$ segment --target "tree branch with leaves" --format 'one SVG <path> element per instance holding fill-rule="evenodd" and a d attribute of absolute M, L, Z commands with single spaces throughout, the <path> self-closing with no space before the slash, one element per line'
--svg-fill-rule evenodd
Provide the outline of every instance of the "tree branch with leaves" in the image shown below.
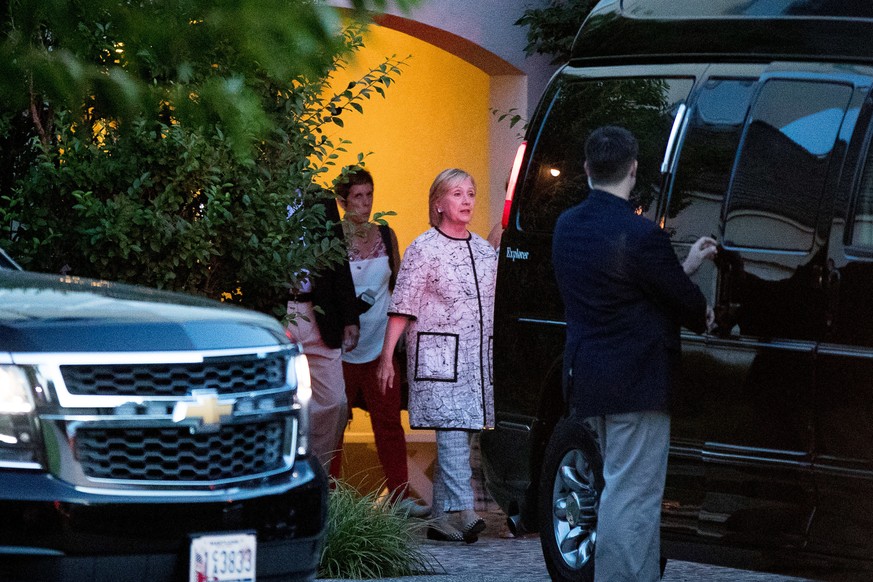
<path fill-rule="evenodd" d="M 79 22 L 41 33 L 45 44 L 76 59 L 57 59 L 51 53 L 44 69 L 31 68 L 35 99 L 25 82 L 23 96 L 0 107 L 0 164 L 0 240 L 29 269 L 130 282 L 204 295 L 278 314 L 289 289 L 301 272 L 331 268 L 346 252 L 323 215 L 304 203 L 311 198 L 330 196 L 334 182 L 325 178 L 349 143 L 336 134 L 347 115 L 360 114 L 371 95 L 383 95 L 408 62 L 391 56 L 337 95 L 326 91 L 332 72 L 345 66 L 363 44 L 364 24 L 353 21 L 322 44 L 318 33 L 296 37 L 287 54 L 318 56 L 306 65 L 268 63 L 271 57 L 246 44 L 257 41 L 238 33 L 221 38 L 231 16 L 239 17 L 241 29 L 260 33 L 275 50 L 288 38 L 263 21 L 266 14 L 286 24 L 295 18 L 320 27 L 324 22 L 304 15 L 323 15 L 324 6 L 303 0 L 283 2 L 272 15 L 258 1 L 258 14 L 244 12 L 255 3 L 238 2 L 216 15 L 202 2 L 110 3 L 94 0 L 104 11 L 63 12 Z M 64 85 L 41 82 L 64 61 L 103 75 L 105 84 Z M 167 28 L 186 35 L 171 47 L 159 47 L 156 38 L 172 44 L 174 38 L 154 32 L 161 18 Z M 6 40 L 24 33 L 19 21 L 5 20 Z M 105 89 L 126 85 L 114 78 L 136 79 L 122 95 Z M 34 53 L 28 49 L 13 68 L 21 72 Z M 134 13 L 150 19 L 141 29 L 133 25 Z M 0 84 L 9 95 L 15 88 L 8 78 Z M 32 120 L 31 105 L 35 105 L 42 129 Z M 287 210 L 303 203 L 304 210 L 290 214 Z M 286 14 L 291 7 L 300 8 L 304 14 Z"/>
<path fill-rule="evenodd" d="M 529 9 L 524 12 L 522 17 L 514 23 L 519 26 L 526 26 L 528 30 L 525 51 L 527 55 L 540 54 L 553 55 L 552 64 L 560 64 L 566 62 L 570 57 L 572 46 L 578 31 L 587 16 L 599 0 L 551 0 L 545 8 Z"/>

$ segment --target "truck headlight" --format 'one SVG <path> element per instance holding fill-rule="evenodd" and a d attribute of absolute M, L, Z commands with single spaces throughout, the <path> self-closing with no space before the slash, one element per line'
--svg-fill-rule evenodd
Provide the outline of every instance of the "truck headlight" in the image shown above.
<path fill-rule="evenodd" d="M 35 433 L 32 417 L 35 407 L 31 382 L 25 370 L 21 367 L 10 365 L 0 365 L 0 463 L 34 464 L 36 460 L 34 439 Z"/>
<path fill-rule="evenodd" d="M 298 425 L 297 454 L 302 456 L 307 454 L 309 446 L 309 405 L 312 395 L 312 389 L 310 372 L 307 357 L 301 353 L 294 357 L 292 362 L 296 384 L 296 388 L 295 401 L 298 407 Z"/>

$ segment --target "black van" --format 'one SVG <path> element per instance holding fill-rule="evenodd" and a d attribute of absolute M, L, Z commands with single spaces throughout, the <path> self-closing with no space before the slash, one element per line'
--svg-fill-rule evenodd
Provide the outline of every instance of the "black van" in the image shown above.
<path fill-rule="evenodd" d="M 677 2 L 673 0 L 608 0 L 596 6 L 577 36 L 571 61 L 556 74 L 531 121 L 510 182 L 498 274 L 494 339 L 496 430 L 482 434 L 483 463 L 489 489 L 516 527 L 541 531 L 547 564 L 555 579 L 585 579 L 593 567 L 599 470 L 596 449 L 567 413 L 561 389 L 564 314 L 550 262 L 552 229 L 560 212 L 583 199 L 588 190 L 583 167 L 583 143 L 592 129 L 608 123 L 624 124 L 641 140 L 640 167 L 634 198 L 638 211 L 668 230 L 680 260 L 699 236 L 713 236 L 723 245 L 717 263 L 707 262 L 694 278 L 717 313 L 717 328 L 706 336 L 683 331 L 683 375 L 672 394 L 672 437 L 662 525 L 665 556 L 767 569 L 774 559 L 810 557 L 827 564 L 873 567 L 873 145 L 873 4 L 806 0 Z"/>

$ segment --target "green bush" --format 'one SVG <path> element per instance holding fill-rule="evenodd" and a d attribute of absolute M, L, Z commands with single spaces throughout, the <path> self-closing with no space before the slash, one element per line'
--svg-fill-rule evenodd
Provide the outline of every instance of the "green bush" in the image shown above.
<path fill-rule="evenodd" d="M 170 290 L 199 294 L 280 315 L 290 288 L 301 274 L 330 268 L 345 256 L 344 244 L 320 209 L 306 203 L 328 191 L 345 172 L 334 165 L 349 143 L 337 135 L 345 117 L 363 112 L 363 104 L 374 95 L 383 96 L 406 62 L 391 56 L 337 93 L 328 92 L 333 72 L 344 67 L 363 44 L 363 25 L 352 22 L 336 35 L 335 44 L 316 74 L 278 78 L 242 59 L 232 47 L 217 46 L 214 65 L 185 73 L 199 92 L 181 91 L 178 82 L 167 82 L 162 67 L 154 69 L 152 81 L 165 89 L 165 100 L 153 110 L 118 119 L 97 97 L 87 97 L 81 107 L 68 110 L 34 98 L 27 114 L 0 106 L 0 147 L 11 155 L 0 155 L 0 242 L 24 267 L 32 270 L 134 283 Z M 197 108 L 213 83 L 234 85 L 232 75 L 243 65 L 249 66 L 245 87 L 254 107 L 269 120 L 268 129 L 252 128 L 249 142 L 229 112 L 213 115 Z M 113 24 L 120 15 L 107 13 L 91 52 L 95 62 L 112 46 L 131 46 Z M 89 32 L 95 24 L 83 22 L 79 30 Z"/>
<path fill-rule="evenodd" d="M 363 496 L 353 487 L 342 481 L 334 481 L 335 487 L 331 492 L 329 498 L 327 535 L 319 566 L 319 578 L 369 579 L 434 573 L 433 559 L 421 549 L 418 533 L 428 522 L 407 518 L 406 513 L 388 498 L 378 498 L 376 491 Z"/>

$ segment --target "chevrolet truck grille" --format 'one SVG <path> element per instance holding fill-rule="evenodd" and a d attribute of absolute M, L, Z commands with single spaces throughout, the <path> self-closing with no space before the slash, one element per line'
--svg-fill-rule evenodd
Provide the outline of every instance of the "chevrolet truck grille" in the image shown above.
<path fill-rule="evenodd" d="M 250 349 L 161 352 L 130 352 L 21 355 L 22 363 L 33 367 L 35 381 L 47 395 L 36 412 L 47 451 L 43 465 L 60 480 L 94 491 L 141 490 L 208 491 L 221 487 L 254 482 L 292 469 L 296 458 L 300 407 L 296 404 L 294 370 L 290 363 L 295 351 L 291 345 Z"/>
<path fill-rule="evenodd" d="M 174 364 L 131 364 L 62 365 L 61 370 L 69 394 L 81 395 L 170 396 L 184 396 L 193 388 L 212 389 L 221 394 L 230 394 L 281 387 L 285 381 L 287 354 L 277 353 L 261 359 L 235 357 L 200 363 Z"/>
<path fill-rule="evenodd" d="M 240 478 L 275 470 L 283 467 L 284 422 L 273 421 L 238 425 L 223 425 L 218 432 L 210 434 L 193 434 L 185 427 L 153 428 L 87 428 L 77 431 L 75 442 L 75 453 L 86 476 L 91 478 L 142 481 L 210 481 Z"/>

